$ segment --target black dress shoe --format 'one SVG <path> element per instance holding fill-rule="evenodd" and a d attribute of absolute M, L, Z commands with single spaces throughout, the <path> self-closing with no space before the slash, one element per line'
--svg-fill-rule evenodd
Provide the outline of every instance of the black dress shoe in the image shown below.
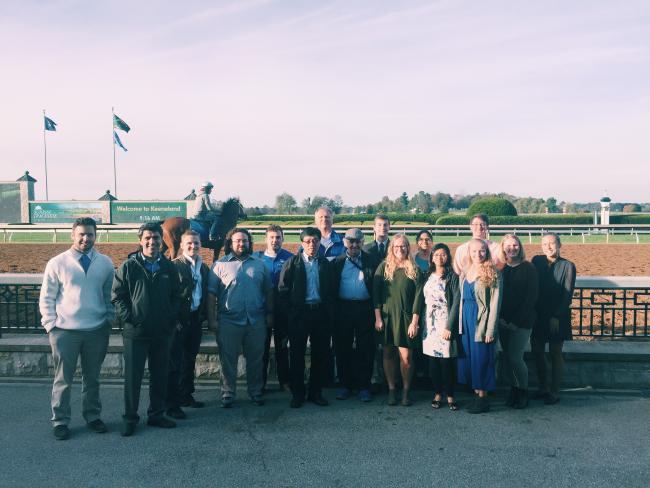
<path fill-rule="evenodd" d="M 122 425 L 120 432 L 122 436 L 126 437 L 131 436 L 134 434 L 136 427 L 136 423 L 132 422 L 124 422 Z"/>
<path fill-rule="evenodd" d="M 304 403 L 304 399 L 301 397 L 297 396 L 293 396 L 290 402 L 290 408 L 298 408 L 302 407 Z"/>
<path fill-rule="evenodd" d="M 53 431 L 54 437 L 58 440 L 67 440 L 70 436 L 70 432 L 69 428 L 65 425 L 58 425 L 54 427 Z"/>
<path fill-rule="evenodd" d="M 255 396 L 251 398 L 252 403 L 256 406 L 264 406 L 265 402 L 265 401 L 262 396 Z"/>
<path fill-rule="evenodd" d="M 204 402 L 195 400 L 191 395 L 189 398 L 182 402 L 181 402 L 180 406 L 184 407 L 197 408 L 202 408 L 206 405 L 205 404 Z"/>
<path fill-rule="evenodd" d="M 87 423 L 87 427 L 92 431 L 96 433 L 106 433 L 108 430 L 106 426 L 102 420 L 100 419 L 96 419 L 92 421 Z"/>
<path fill-rule="evenodd" d="M 150 426 L 158 427 L 167 429 L 176 427 L 176 423 L 173 421 L 163 416 L 158 417 L 154 417 L 147 420 L 147 425 Z"/>
<path fill-rule="evenodd" d="M 180 407 L 172 407 L 167 410 L 166 414 L 170 417 L 176 419 L 186 419 L 187 417 L 186 415 Z"/>
<path fill-rule="evenodd" d="M 312 394 L 314 395 L 309 395 L 307 399 L 308 401 L 315 404 L 319 406 L 329 406 L 329 402 L 321 395 L 323 394 Z"/>

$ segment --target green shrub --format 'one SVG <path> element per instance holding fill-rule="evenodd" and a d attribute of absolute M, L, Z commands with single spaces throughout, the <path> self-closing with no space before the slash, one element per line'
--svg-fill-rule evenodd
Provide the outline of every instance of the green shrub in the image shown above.
<path fill-rule="evenodd" d="M 488 215 L 489 217 L 504 216 L 517 216 L 517 211 L 513 204 L 509 201 L 507 199 L 495 197 L 476 199 L 469 207 L 466 215 L 470 217 L 476 214 L 481 213 Z"/>
<path fill-rule="evenodd" d="M 593 224 L 593 216 L 589 214 L 545 214 L 543 215 L 502 216 L 490 217 L 490 225 L 586 225 Z M 437 225 L 469 225 L 470 216 L 445 216 L 440 218 L 436 222 Z M 632 218 L 638 216 L 628 216 Z"/>
<path fill-rule="evenodd" d="M 287 215 L 281 216 L 275 215 L 253 216 L 248 220 L 240 222 L 241 226 L 252 225 L 262 225 L 274 223 L 281 225 L 307 225 L 314 222 L 313 215 Z M 387 213 L 391 223 L 410 224 L 415 224 L 420 223 L 433 225 L 442 216 L 447 214 L 438 213 L 434 214 Z M 334 225 L 372 225 L 375 215 L 373 214 L 339 214 L 334 216 Z"/>

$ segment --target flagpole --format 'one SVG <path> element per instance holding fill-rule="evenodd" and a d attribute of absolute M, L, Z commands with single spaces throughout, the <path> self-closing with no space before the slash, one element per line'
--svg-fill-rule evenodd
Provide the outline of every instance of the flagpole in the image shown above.
<path fill-rule="evenodd" d="M 48 183 L 47 159 L 46 139 L 45 120 L 45 109 L 43 109 L 43 130 L 44 152 L 44 158 L 45 178 L 46 200 L 49 200 Z"/>
<path fill-rule="evenodd" d="M 115 138 L 114 133 L 115 129 L 114 118 L 114 107 L 112 107 L 112 128 L 113 134 L 112 132 L 113 150 L 113 155 L 114 177 L 114 196 L 117 197 L 117 189 L 116 168 L 116 159 Z"/>

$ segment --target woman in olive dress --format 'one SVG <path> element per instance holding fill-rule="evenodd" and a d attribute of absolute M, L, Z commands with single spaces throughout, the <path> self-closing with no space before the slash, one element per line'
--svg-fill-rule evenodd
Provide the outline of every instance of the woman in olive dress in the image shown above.
<path fill-rule="evenodd" d="M 413 371 L 413 349 L 420 346 L 418 336 L 420 311 L 423 303 L 422 289 L 423 285 L 423 275 L 411 256 L 408 238 L 404 235 L 398 234 L 390 242 L 386 258 L 378 267 L 374 277 L 373 294 L 375 309 L 375 327 L 379 334 L 379 341 L 383 346 L 383 364 L 389 389 L 388 404 L 392 406 L 397 404 L 396 379 L 398 364 L 402 379 L 403 388 L 401 404 L 409 407 L 412 403 L 410 395 L 411 382 Z"/>

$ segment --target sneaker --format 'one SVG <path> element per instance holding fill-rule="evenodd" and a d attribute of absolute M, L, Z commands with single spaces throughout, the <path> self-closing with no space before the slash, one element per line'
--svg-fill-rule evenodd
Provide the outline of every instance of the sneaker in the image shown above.
<path fill-rule="evenodd" d="M 224 408 L 232 408 L 234 401 L 233 397 L 223 397 L 221 400 L 221 407 Z"/>
<path fill-rule="evenodd" d="M 148 426 L 158 427 L 167 429 L 176 427 L 176 422 L 173 421 L 163 416 L 158 417 L 150 417 L 147 421 Z"/>
<path fill-rule="evenodd" d="M 70 431 L 67 425 L 56 425 L 53 429 L 53 433 L 55 438 L 58 440 L 67 440 L 70 436 Z"/>
<path fill-rule="evenodd" d="M 372 395 L 369 389 L 363 389 L 359 391 L 358 397 L 360 401 L 364 402 L 368 402 L 372 401 Z"/>
<path fill-rule="evenodd" d="M 180 407 L 172 407 L 167 410 L 166 415 L 174 419 L 185 419 L 188 417 L 187 416 Z"/>
<path fill-rule="evenodd" d="M 133 435 L 135 431 L 136 427 L 136 423 L 132 422 L 124 422 L 120 430 L 121 436 L 127 437 Z"/>
<path fill-rule="evenodd" d="M 339 400 L 346 400 L 350 397 L 351 391 L 347 388 L 343 387 L 338 389 L 336 395 L 336 399 Z"/>
<path fill-rule="evenodd" d="M 87 427 L 92 431 L 96 433 L 106 433 L 108 430 L 106 426 L 102 420 L 100 419 L 96 419 L 92 421 L 87 423 Z"/>

